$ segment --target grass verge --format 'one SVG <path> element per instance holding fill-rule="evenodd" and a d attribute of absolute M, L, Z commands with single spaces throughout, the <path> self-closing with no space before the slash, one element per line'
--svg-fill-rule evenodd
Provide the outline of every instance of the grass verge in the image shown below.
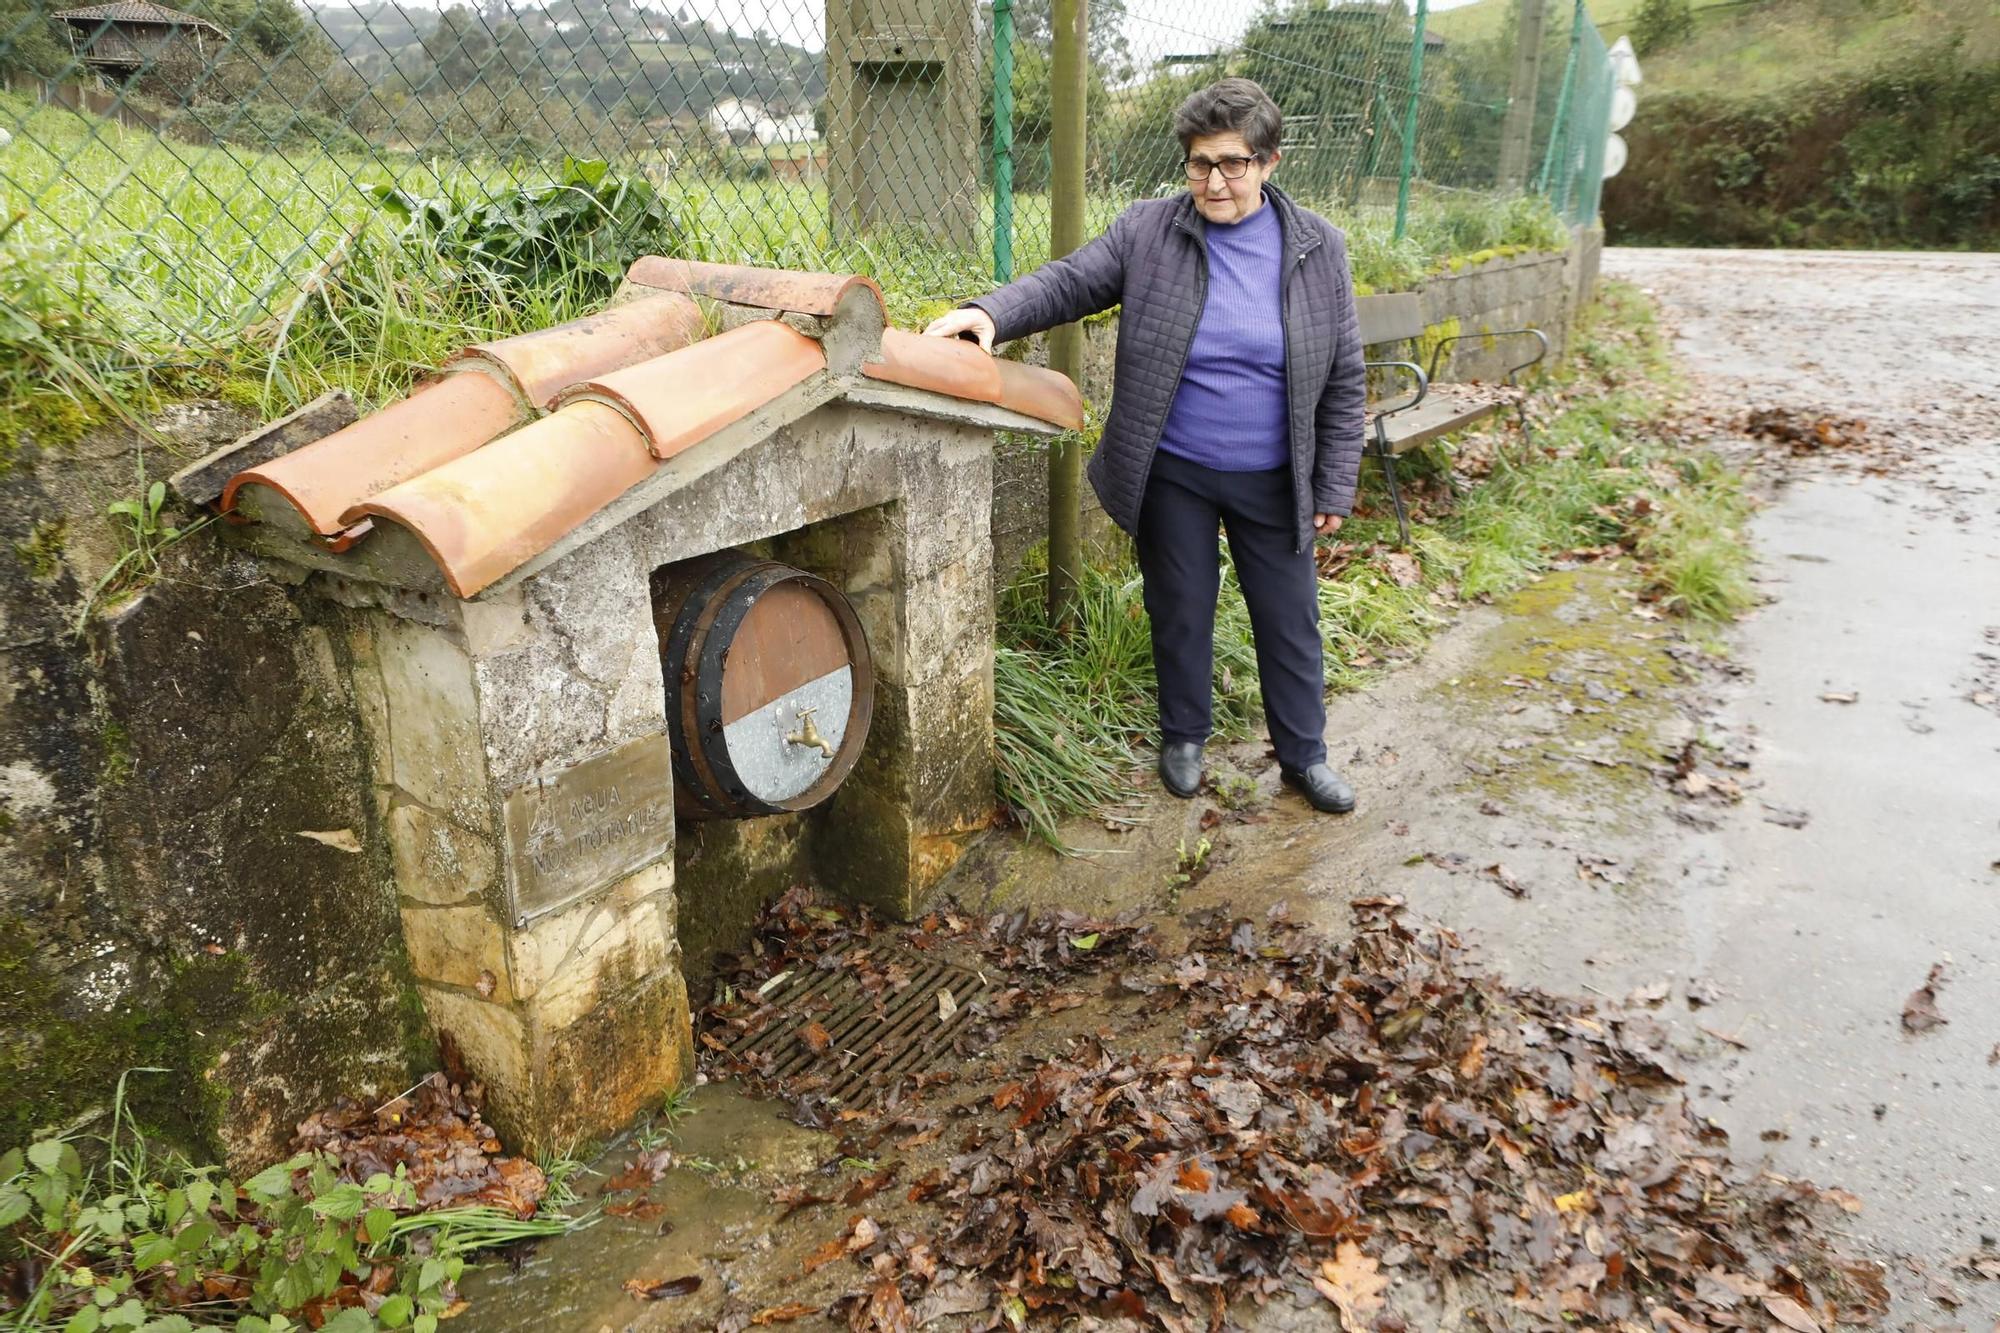
<path fill-rule="evenodd" d="M 1630 554 L 1640 565 L 1643 594 L 1663 614 L 1712 624 L 1750 606 L 1749 553 L 1742 528 L 1751 506 L 1739 476 L 1708 454 L 1688 454 L 1657 428 L 1676 379 L 1650 305 L 1635 287 L 1608 282 L 1575 333 L 1570 362 L 1542 396 L 1555 410 L 1537 424 L 1531 449 L 1508 427 L 1406 460 L 1406 491 L 1416 510 L 1410 548 L 1398 551 L 1376 467 L 1365 466 L 1362 501 L 1333 546 L 1322 546 L 1319 594 L 1329 690 L 1360 689 L 1386 665 L 1413 656 L 1463 602 L 1488 599 L 1528 583 L 1560 559 Z M 1031 834 L 1061 848 L 1060 822 L 1084 814 L 1116 818 L 1131 802 L 1136 748 L 1152 744 L 1155 724 L 1150 638 L 1138 574 L 1129 559 L 1093 566 L 1084 574 L 1076 633 L 1064 637 L 1048 626 L 1043 599 L 1045 572 L 1033 561 L 1001 598 L 995 676 L 998 777 L 1000 796 Z M 1216 727 L 1225 740 L 1250 735 L 1261 713 L 1249 623 L 1224 554 L 1226 577 L 1216 628 Z"/>

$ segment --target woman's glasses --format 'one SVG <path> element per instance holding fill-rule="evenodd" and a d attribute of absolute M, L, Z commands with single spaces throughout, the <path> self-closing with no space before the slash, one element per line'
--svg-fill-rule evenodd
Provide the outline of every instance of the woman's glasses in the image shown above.
<path fill-rule="evenodd" d="M 1225 180 L 1239 180 L 1246 176 L 1251 164 L 1259 159 L 1255 157 L 1229 156 L 1216 161 L 1192 157 L 1185 159 L 1183 164 L 1186 176 L 1191 181 L 1200 182 L 1206 180 L 1212 171 L 1219 170 Z"/>

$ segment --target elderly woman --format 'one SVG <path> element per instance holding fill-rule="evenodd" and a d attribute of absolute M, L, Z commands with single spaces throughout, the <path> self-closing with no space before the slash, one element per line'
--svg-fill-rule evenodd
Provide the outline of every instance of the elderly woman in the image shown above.
<path fill-rule="evenodd" d="M 926 332 L 941 336 L 973 335 L 986 348 L 1121 305 L 1112 402 L 1088 475 L 1106 511 L 1134 539 L 1149 613 L 1159 694 L 1161 780 L 1175 796 L 1192 797 L 1202 781 L 1202 749 L 1211 730 L 1213 625 L 1219 589 L 1218 523 L 1226 533 L 1252 624 L 1268 727 L 1284 780 L 1322 812 L 1345 813 L 1356 803 L 1353 789 L 1326 761 L 1324 690 L 1313 541 L 1336 530 L 1352 506 L 1364 433 L 1364 375 L 1350 271 L 1342 232 L 1289 198 L 1269 180 L 1280 159 L 1281 111 L 1257 83 L 1228 78 L 1191 95 L 1174 114 L 1190 190 L 1181 196 L 1136 202 L 1088 245 L 933 322 Z"/>

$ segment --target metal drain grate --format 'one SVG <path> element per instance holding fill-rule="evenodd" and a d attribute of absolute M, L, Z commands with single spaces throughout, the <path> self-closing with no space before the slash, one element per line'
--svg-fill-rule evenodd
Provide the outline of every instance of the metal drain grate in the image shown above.
<path fill-rule="evenodd" d="M 785 1016 L 728 1048 L 731 1053 L 782 1086 L 818 1073 L 825 1075 L 824 1094 L 848 1104 L 867 1104 L 905 1075 L 924 1072 L 965 1019 L 969 1007 L 992 996 L 995 988 L 977 973 L 916 954 L 877 949 L 869 955 L 876 968 L 907 970 L 912 981 L 900 990 L 879 996 L 869 993 L 852 967 L 811 974 L 785 984 L 768 1002 Z M 824 1050 L 816 1052 L 804 1033 L 816 1021 L 831 1037 Z M 949 990 L 954 1012 L 942 1018 L 939 993 Z"/>

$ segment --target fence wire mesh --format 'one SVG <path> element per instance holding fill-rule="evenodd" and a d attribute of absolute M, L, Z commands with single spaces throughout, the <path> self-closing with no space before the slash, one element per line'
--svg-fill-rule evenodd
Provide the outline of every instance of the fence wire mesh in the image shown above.
<path fill-rule="evenodd" d="M 462 322 L 470 333 L 567 314 L 603 297 L 635 252 L 870 273 L 884 282 L 902 318 L 968 292 L 1042 262 L 1049 243 L 1051 0 L 1013 0 L 1008 52 L 996 59 L 993 6 L 960 0 L 487 0 L 477 5 L 390 0 L 317 6 L 294 0 L 183 0 L 184 10 L 136 0 L 71 7 L 45 0 L 0 0 L 0 184 L 6 188 L 14 282 L 61 282 L 140 346 L 164 357 L 318 337 L 322 356 L 360 357 L 395 333 L 383 302 L 406 324 Z M 1612 79 L 1602 40 L 1558 0 L 1493 0 L 1425 19 L 1400 3 L 1251 0 L 1096 0 L 1090 5 L 1087 230 L 1097 231 L 1129 200 L 1184 188 L 1170 112 L 1189 91 L 1226 74 L 1256 78 L 1287 115 L 1281 182 L 1393 259 L 1467 253 L 1539 224 L 1594 217 Z M 355 288 L 376 290 L 376 318 L 364 329 L 342 319 Z M 1012 110 L 998 130 L 1006 168 L 996 171 L 995 71 Z M 286 382 L 277 396 L 297 397 L 315 386 Z M 446 285 L 462 299 L 425 309 Z"/>

